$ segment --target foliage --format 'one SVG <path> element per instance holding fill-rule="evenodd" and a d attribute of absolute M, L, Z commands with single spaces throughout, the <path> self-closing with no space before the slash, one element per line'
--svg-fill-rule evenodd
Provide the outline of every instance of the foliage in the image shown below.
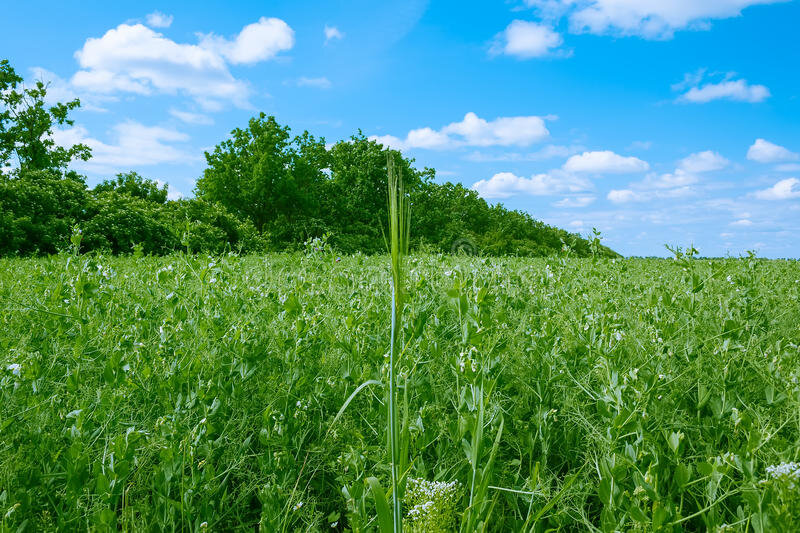
<path fill-rule="evenodd" d="M 297 250 L 307 241 L 326 235 L 332 246 L 344 253 L 379 253 L 385 250 L 386 186 L 387 160 L 401 172 L 420 219 L 411 220 L 414 238 L 410 247 L 418 250 L 489 255 L 545 256 L 557 254 L 565 244 L 578 256 L 590 255 L 589 241 L 541 223 L 525 213 L 488 205 L 476 192 L 451 183 L 436 184 L 434 169 L 417 170 L 412 161 L 359 133 L 330 147 L 306 131 L 292 138 L 290 129 L 263 113 L 251 118 L 246 129 L 235 128 L 229 137 L 205 155 L 208 166 L 197 183 L 195 201 L 167 202 L 167 186 L 133 172 L 120 173 L 87 191 L 84 178 L 64 170 L 73 159 L 89 160 L 91 150 L 82 144 L 61 148 L 53 140 L 54 127 L 74 124 L 68 114 L 80 105 L 78 99 L 46 108 L 47 86 L 40 81 L 28 88 L 6 60 L 0 62 L 0 183 L 6 194 L 0 198 L 0 254 L 53 253 L 65 245 L 72 225 L 86 226 L 85 250 L 162 254 L 181 248 L 188 251 L 219 253 L 226 250 L 254 251 L 268 249 Z M 591 252 L 613 257 L 616 253 L 598 244 Z"/>
<path fill-rule="evenodd" d="M 251 118 L 246 129 L 235 128 L 231 133 L 231 137 L 217 145 L 212 153 L 206 152 L 207 168 L 197 183 L 197 196 L 208 200 L 218 202 L 237 215 L 251 219 L 258 231 L 272 233 L 278 242 L 285 242 L 297 236 L 286 230 L 297 223 L 296 216 L 315 211 L 318 185 L 324 178 L 322 170 L 326 165 L 326 153 L 324 139 L 316 139 L 307 133 L 291 140 L 289 128 L 278 124 L 274 117 L 262 113 L 257 117 Z"/>
<path fill-rule="evenodd" d="M 135 172 L 118 173 L 115 179 L 103 181 L 92 189 L 97 193 L 112 191 L 159 204 L 166 204 L 168 192 L 166 184 L 160 185 L 155 181 L 144 178 Z"/>
<path fill-rule="evenodd" d="M 179 253 L 162 257 L 113 257 L 96 254 L 0 259 L 0 530 L 251 530 L 260 524 L 263 531 L 374 531 L 376 510 L 367 479 L 389 486 L 385 393 L 380 385 L 385 368 L 390 276 L 386 256 L 293 254 L 203 256 Z M 411 254 L 407 259 L 407 292 L 400 338 L 405 350 L 398 362 L 398 413 L 409 478 L 459 483 L 454 520 L 465 532 L 470 515 L 488 531 L 598 530 L 603 531 L 788 531 L 798 524 L 797 487 L 792 487 L 798 456 L 800 397 L 800 290 L 798 262 L 754 259 L 700 260 L 692 250 L 677 251 L 676 259 L 485 258 Z"/>
<path fill-rule="evenodd" d="M 0 174 L 0 254 L 54 253 L 66 246 L 72 227 L 83 219 L 88 196 L 83 178 L 73 173 L 62 176 L 51 171 L 20 169 L 8 175 Z"/>
<path fill-rule="evenodd" d="M 38 80 L 33 87 L 24 87 L 22 78 L 16 73 L 7 60 L 0 60 L 0 168 L 15 162 L 21 168 L 27 170 L 53 170 L 64 169 L 73 159 L 88 160 L 92 151 L 86 145 L 78 144 L 68 147 L 57 146 L 52 137 L 54 126 L 73 125 L 73 121 L 68 118 L 70 112 L 81 105 L 78 99 L 48 107 L 44 104 L 48 87 L 42 82 Z"/>

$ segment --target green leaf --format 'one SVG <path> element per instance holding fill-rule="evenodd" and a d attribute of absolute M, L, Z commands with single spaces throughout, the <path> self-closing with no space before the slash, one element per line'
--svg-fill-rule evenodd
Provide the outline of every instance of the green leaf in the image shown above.
<path fill-rule="evenodd" d="M 392 533 L 393 531 L 392 514 L 385 493 L 378 480 L 374 477 L 369 477 L 366 481 L 369 486 L 375 502 L 380 533 Z"/>

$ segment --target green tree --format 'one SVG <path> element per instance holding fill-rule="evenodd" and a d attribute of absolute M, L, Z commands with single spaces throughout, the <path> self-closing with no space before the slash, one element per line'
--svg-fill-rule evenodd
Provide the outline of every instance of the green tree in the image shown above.
<path fill-rule="evenodd" d="M 90 147 L 79 143 L 68 148 L 57 146 L 52 137 L 54 126 L 72 125 L 73 121 L 68 118 L 70 111 L 79 107 L 81 103 L 78 99 L 48 107 L 44 104 L 48 86 L 38 80 L 34 87 L 24 87 L 23 78 L 18 75 L 7 60 L 1 60 L 0 65 L 0 167 L 16 164 L 21 168 L 32 170 L 63 170 L 73 159 L 88 160 L 91 154 Z"/>
<path fill-rule="evenodd" d="M 197 183 L 196 192 L 199 197 L 221 204 L 236 215 L 249 218 L 260 232 L 272 233 L 280 241 L 284 241 L 294 233 L 286 230 L 315 211 L 318 185 L 325 179 L 324 172 L 326 157 L 324 139 L 316 139 L 306 132 L 302 136 L 292 139 L 289 128 L 278 124 L 274 117 L 261 114 L 250 119 L 247 129 L 233 129 L 230 138 L 217 145 L 213 151 L 205 153 L 208 166 Z"/>
<path fill-rule="evenodd" d="M 398 152 L 390 150 L 360 133 L 347 140 L 336 143 L 330 150 L 330 161 L 331 179 L 326 185 L 323 201 L 323 207 L 334 236 L 334 245 L 346 252 L 360 251 L 371 253 L 386 251 L 382 228 L 387 218 L 387 155 L 394 158 L 395 169 L 402 174 L 406 191 L 413 193 L 423 188 L 432 175 L 432 170 L 417 171 L 412 165 L 413 161 L 405 158 Z"/>
<path fill-rule="evenodd" d="M 96 193 L 113 191 L 160 204 L 164 204 L 167 200 L 168 191 L 167 184 L 160 186 L 156 181 L 144 178 L 134 171 L 117 174 L 115 179 L 105 180 L 94 188 Z"/>

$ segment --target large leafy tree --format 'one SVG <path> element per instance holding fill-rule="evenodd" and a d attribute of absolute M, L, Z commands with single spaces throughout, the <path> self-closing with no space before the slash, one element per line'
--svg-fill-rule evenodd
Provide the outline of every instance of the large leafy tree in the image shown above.
<path fill-rule="evenodd" d="M 205 154 L 208 166 L 197 183 L 196 192 L 198 196 L 210 201 L 218 202 L 237 215 L 250 218 L 259 231 L 272 233 L 280 240 L 288 239 L 287 230 L 316 210 L 318 185 L 325 179 L 326 154 L 324 139 L 316 139 L 306 132 L 301 136 L 292 139 L 289 128 L 278 124 L 274 117 L 262 113 L 258 116 L 251 118 L 246 129 L 233 129 L 230 137 Z"/>
<path fill-rule="evenodd" d="M 347 140 L 336 143 L 330 150 L 331 181 L 327 185 L 324 208 L 330 218 L 329 223 L 334 233 L 336 243 L 346 252 L 362 251 L 374 253 L 387 250 L 383 235 L 387 217 L 387 157 L 394 158 L 395 167 L 403 176 L 406 190 L 412 193 L 422 189 L 432 176 L 431 170 L 418 171 L 412 167 L 413 161 L 402 157 L 399 152 L 390 150 L 360 133 Z"/>
<path fill-rule="evenodd" d="M 28 170 L 63 170 L 73 159 L 88 160 L 91 154 L 90 148 L 82 143 L 68 147 L 57 146 L 53 138 L 53 129 L 57 126 L 72 125 L 73 121 L 69 117 L 69 112 L 81 106 L 78 99 L 49 106 L 45 104 L 47 86 L 39 80 L 33 87 L 24 87 L 23 78 L 18 75 L 7 60 L 1 60 L 0 65 L 0 167 L 16 165 L 20 168 Z"/>

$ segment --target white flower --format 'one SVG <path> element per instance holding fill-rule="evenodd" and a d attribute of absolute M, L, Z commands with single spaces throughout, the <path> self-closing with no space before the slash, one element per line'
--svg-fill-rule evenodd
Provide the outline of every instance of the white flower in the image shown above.
<path fill-rule="evenodd" d="M 300 510 L 303 507 L 304 503 L 305 502 L 300 501 L 294 505 L 293 510 L 296 511 Z"/>
<path fill-rule="evenodd" d="M 17 363 L 12 363 L 14 364 L 10 364 L 7 366 L 7 370 L 9 370 L 16 376 L 20 376 L 21 366 L 21 365 Z"/>
<path fill-rule="evenodd" d="M 797 481 L 800 481 L 800 463 L 794 462 L 787 463 L 783 462 L 781 464 L 768 466 L 766 470 L 769 478 L 776 479 L 782 479 L 788 481 L 790 489 L 795 489 Z"/>

